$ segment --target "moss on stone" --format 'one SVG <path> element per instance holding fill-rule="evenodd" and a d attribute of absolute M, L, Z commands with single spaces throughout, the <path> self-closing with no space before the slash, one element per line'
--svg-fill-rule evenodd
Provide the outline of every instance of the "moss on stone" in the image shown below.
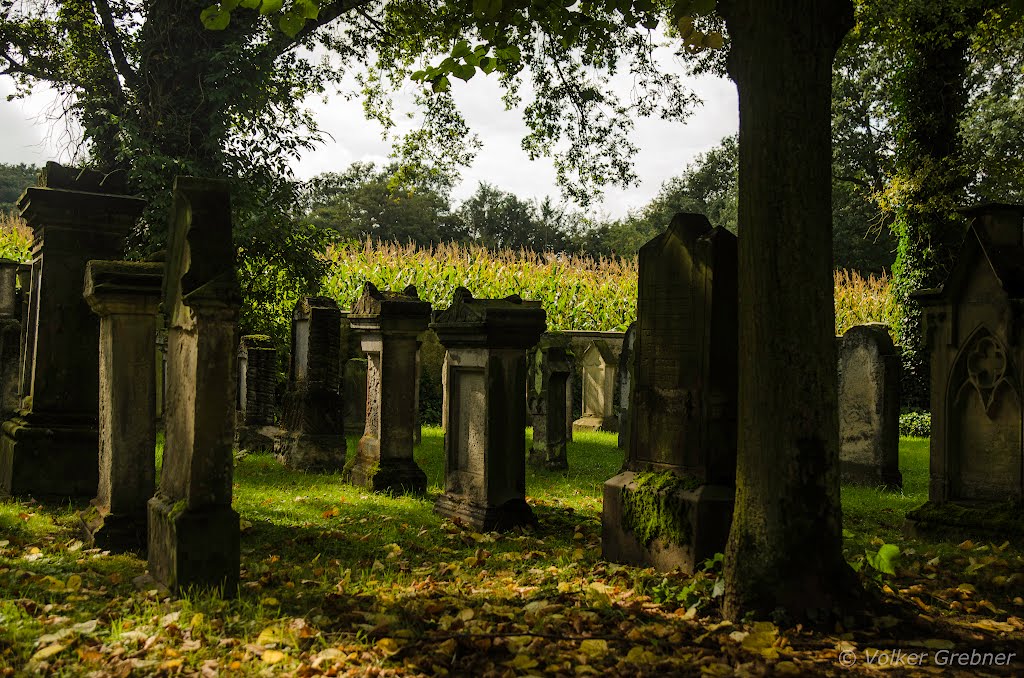
<path fill-rule="evenodd" d="M 695 489 L 701 485 L 700 480 L 689 476 L 681 476 L 669 471 L 657 472 L 641 472 L 636 475 L 632 484 L 623 488 L 623 528 L 632 533 L 644 546 L 648 546 L 659 537 L 670 543 L 682 546 L 689 544 L 691 537 L 691 528 L 688 513 L 689 507 L 681 498 L 681 493 Z"/>
<path fill-rule="evenodd" d="M 929 501 L 920 507 L 907 513 L 907 519 L 936 526 L 943 525 L 953 527 L 974 527 L 993 532 L 1017 534 L 1024 534 L 1024 505 L 1018 502 L 983 503 L 968 505 L 951 502 L 938 503 Z"/>

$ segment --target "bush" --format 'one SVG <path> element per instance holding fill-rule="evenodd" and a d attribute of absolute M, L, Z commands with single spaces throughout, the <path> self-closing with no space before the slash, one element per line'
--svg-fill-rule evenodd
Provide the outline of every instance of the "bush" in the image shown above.
<path fill-rule="evenodd" d="M 906 437 L 930 437 L 931 416 L 929 411 L 921 410 L 904 410 L 901 414 L 899 423 L 900 431 L 900 435 Z"/>

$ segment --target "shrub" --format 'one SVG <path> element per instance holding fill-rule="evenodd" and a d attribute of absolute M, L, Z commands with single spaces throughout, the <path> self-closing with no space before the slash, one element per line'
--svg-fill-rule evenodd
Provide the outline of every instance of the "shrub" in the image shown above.
<path fill-rule="evenodd" d="M 901 413 L 899 423 L 900 431 L 900 435 L 906 437 L 930 437 L 931 416 L 929 411 L 921 410 L 905 410 Z"/>

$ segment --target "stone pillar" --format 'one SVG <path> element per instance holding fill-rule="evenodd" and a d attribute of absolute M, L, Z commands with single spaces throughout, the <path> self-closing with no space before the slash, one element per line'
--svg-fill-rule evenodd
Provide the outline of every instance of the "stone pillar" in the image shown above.
<path fill-rule="evenodd" d="M 884 323 L 870 323 L 849 328 L 842 337 L 838 358 L 839 386 L 840 457 L 842 482 L 881 486 L 891 490 L 901 490 L 902 478 L 899 468 L 899 389 L 901 360 Z"/>
<path fill-rule="evenodd" d="M 0 259 L 0 412 L 5 418 L 14 414 L 19 404 L 19 387 L 22 329 L 21 314 L 21 296 L 17 290 L 17 281 L 18 271 L 21 266 L 16 260 Z"/>
<path fill-rule="evenodd" d="M 236 595 L 240 564 L 240 527 L 238 514 L 231 508 L 236 377 L 237 325 L 241 296 L 235 272 L 228 182 L 185 177 L 175 179 L 170 244 L 166 265 L 163 308 L 168 317 L 168 366 L 165 420 L 166 438 L 159 489 L 149 503 L 149 574 L 173 592 L 193 587 L 220 590 L 225 597 Z"/>
<path fill-rule="evenodd" d="M 84 298 L 100 319 L 99 358 L 99 480 L 97 494 L 90 508 L 80 514 L 86 538 L 100 548 L 118 551 L 128 550 L 144 552 L 147 545 L 147 502 L 154 493 L 156 426 L 155 415 L 155 357 L 154 346 L 163 275 L 163 263 L 89 261 L 85 275 Z"/>
<path fill-rule="evenodd" d="M 344 423 L 346 435 L 356 434 L 360 435 L 364 432 L 366 423 L 367 372 L 367 358 L 350 358 L 345 362 L 343 372 L 343 387 Z"/>
<path fill-rule="evenodd" d="M 459 287 L 455 291 L 452 305 L 447 310 L 435 311 L 431 327 L 446 350 L 446 396 L 443 417 L 445 422 L 446 490 L 435 504 L 435 512 L 458 519 L 480 531 L 503 529 L 535 522 L 533 512 L 525 500 L 526 351 L 538 341 L 545 328 L 546 315 L 539 302 L 524 302 L 516 295 L 501 299 L 475 299 L 467 289 Z"/>
<path fill-rule="evenodd" d="M 635 369 L 635 351 L 636 323 L 635 321 L 628 326 L 624 337 L 622 350 L 620 354 L 617 375 L 617 390 L 619 399 L 618 430 L 618 447 L 623 450 L 628 449 L 631 427 L 631 400 L 633 376 Z"/>
<path fill-rule="evenodd" d="M 247 335 L 241 337 L 238 350 L 238 374 L 236 442 L 240 450 L 259 451 L 272 451 L 281 431 L 274 426 L 275 416 L 275 391 L 277 380 L 277 352 L 269 336 L 261 335 Z"/>
<path fill-rule="evenodd" d="M 528 354 L 527 393 L 527 407 L 533 428 L 533 441 L 529 456 L 530 465 L 553 470 L 568 469 L 566 432 L 566 407 L 569 403 L 566 396 L 568 379 L 571 372 L 568 356 L 568 338 L 558 333 L 545 333 Z"/>
<path fill-rule="evenodd" d="M 625 471 L 605 482 L 602 522 L 602 548 L 604 559 L 670 570 L 679 567 L 691 574 L 704 559 L 724 550 L 731 522 L 735 487 L 738 381 L 737 238 L 723 228 L 713 228 L 702 214 L 677 214 L 668 230 L 642 247 L 639 253 L 638 315 L 635 344 L 636 371 L 632 397 L 633 413 Z"/>
<path fill-rule="evenodd" d="M 0 447 L 0 494 L 59 499 L 94 496 L 98 481 L 98 399 L 99 321 L 81 295 L 86 261 L 118 259 L 123 255 L 124 240 L 146 204 L 143 200 L 96 190 L 115 191 L 121 187 L 106 188 L 102 174 L 72 171 L 48 162 L 41 187 L 29 187 L 19 200 L 19 209 L 34 233 L 29 325 L 26 335 L 21 410 L 4 424 Z"/>
<path fill-rule="evenodd" d="M 573 423 L 573 431 L 590 431 L 601 430 L 613 432 L 618 430 L 618 422 L 615 413 L 614 395 L 616 382 L 617 360 L 607 342 L 601 339 L 596 339 L 590 343 L 584 351 L 580 360 L 582 368 L 583 387 L 582 392 L 582 417 Z"/>
<path fill-rule="evenodd" d="M 357 456 L 350 472 L 350 479 L 353 484 L 380 491 L 423 493 L 426 488 L 426 476 L 413 459 L 416 421 L 417 361 L 418 338 L 429 326 L 431 309 L 430 303 L 419 300 L 415 287 L 409 286 L 401 293 L 381 292 L 372 283 L 366 282 L 361 298 L 353 305 L 349 318 L 352 327 L 360 332 L 362 350 L 367 354 L 367 384 L 365 430 L 359 442 Z"/>
<path fill-rule="evenodd" d="M 284 412 L 284 426 L 289 432 L 289 438 L 285 442 L 282 457 L 283 464 L 294 469 L 320 471 L 342 471 L 345 464 L 346 448 L 341 391 L 341 365 L 340 338 L 341 314 L 335 301 L 325 297 L 303 297 L 297 304 L 293 313 L 291 362 L 288 390 L 285 395 Z"/>

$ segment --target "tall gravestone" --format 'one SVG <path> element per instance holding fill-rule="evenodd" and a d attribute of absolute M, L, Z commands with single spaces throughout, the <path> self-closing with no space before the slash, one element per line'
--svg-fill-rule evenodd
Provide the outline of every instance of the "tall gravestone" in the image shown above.
<path fill-rule="evenodd" d="M 100 318 L 99 357 L 99 480 L 97 494 L 90 508 L 80 513 L 86 538 L 103 549 L 145 551 L 147 544 L 147 503 L 155 490 L 156 403 L 155 344 L 157 317 L 163 285 L 163 263 L 112 261 L 91 261 L 87 264 L 83 295 L 90 307 Z"/>
<path fill-rule="evenodd" d="M 613 432 L 619 427 L 615 411 L 614 396 L 615 390 L 617 366 L 618 361 L 607 342 L 601 339 L 596 339 L 589 344 L 581 356 L 583 386 L 582 391 L 582 417 L 573 423 L 573 431 L 586 431 L 601 430 Z"/>
<path fill-rule="evenodd" d="M 418 338 L 429 326 L 431 311 L 430 304 L 419 299 L 415 286 L 409 286 L 401 293 L 381 291 L 367 281 L 360 297 L 352 307 L 349 318 L 352 327 L 359 332 L 363 351 L 367 356 L 367 385 L 364 433 L 359 441 L 356 459 L 350 470 L 351 483 L 378 491 L 411 492 L 423 493 L 426 489 L 426 475 L 414 460 L 415 430 L 419 420 L 416 413 L 418 384 L 417 360 Z"/>
<path fill-rule="evenodd" d="M 966 212 L 972 221 L 950 273 L 941 288 L 922 291 L 914 295 L 924 309 L 926 342 L 931 358 L 931 400 L 930 479 L 928 504 L 907 514 L 913 529 L 941 532 L 1017 534 L 1024 534 L 1024 518 L 1019 507 L 1024 495 L 1024 441 L 1022 437 L 1022 376 L 1024 368 L 1024 342 L 1020 341 L 1024 309 L 1024 207 L 1015 205 L 988 205 Z"/>
<path fill-rule="evenodd" d="M 5 418 L 14 414 L 19 404 L 19 387 L 22 331 L 22 312 L 21 295 L 17 289 L 18 270 L 22 267 L 18 262 L 8 259 L 0 259 L 0 412 Z"/>
<path fill-rule="evenodd" d="M 290 435 L 284 446 L 283 461 L 289 468 L 316 471 L 341 471 L 345 465 L 346 445 L 344 434 L 344 414 L 341 389 L 341 313 L 335 300 L 324 297 L 303 297 L 297 304 L 293 313 L 291 366 L 284 406 L 284 424 Z"/>
<path fill-rule="evenodd" d="M 901 360 L 889 334 L 887 325 L 879 322 L 850 327 L 844 334 L 839 344 L 838 377 L 841 476 L 844 483 L 880 486 L 898 491 L 902 486 L 902 476 L 899 470 L 899 387 Z"/>
<path fill-rule="evenodd" d="M 568 355 L 568 338 L 558 333 L 545 333 L 535 347 L 531 348 L 528 355 L 527 392 L 527 407 L 533 428 L 533 439 L 528 461 L 534 466 L 555 470 L 568 469 L 566 412 L 568 379 L 571 372 Z"/>
<path fill-rule="evenodd" d="M 21 383 L 21 401 L 18 413 L 3 424 L 0 440 L 0 494 L 57 498 L 92 497 L 98 482 L 98 371 L 99 321 L 81 295 L 86 262 L 92 259 L 118 259 L 123 255 L 124 240 L 146 205 L 145 201 L 120 194 L 125 189 L 100 173 L 75 170 L 49 162 L 42 177 L 42 186 L 28 188 L 18 201 L 19 211 L 33 231 L 31 288 Z"/>
<path fill-rule="evenodd" d="M 636 323 L 635 321 L 628 326 L 624 337 L 622 350 L 620 354 L 617 374 L 618 416 L 618 448 L 623 449 L 628 449 L 631 429 L 631 400 L 633 377 L 635 370 L 635 351 Z"/>
<path fill-rule="evenodd" d="M 604 483 L 603 556 L 612 561 L 651 565 L 663 571 L 680 567 L 691 573 L 703 560 L 724 549 L 731 521 L 735 481 L 738 378 L 737 245 L 735 236 L 721 228 L 712 228 L 703 215 L 678 213 L 667 230 L 640 249 L 638 312 L 635 346 L 636 371 L 632 397 L 633 415 L 625 471 Z"/>
<path fill-rule="evenodd" d="M 515 295 L 502 299 L 475 299 L 467 288 L 456 288 L 452 304 L 448 309 L 434 312 L 431 327 L 446 350 L 446 398 L 442 417 L 446 423 L 445 446 L 445 491 L 435 504 L 435 512 L 458 519 L 478 530 L 505 529 L 536 521 L 525 499 L 526 350 L 536 344 L 545 329 L 546 315 L 539 302 L 525 302 Z"/>
<path fill-rule="evenodd" d="M 237 416 L 236 440 L 239 450 L 260 451 L 271 451 L 282 432 L 275 425 L 276 411 L 275 394 L 277 382 L 277 351 L 270 337 L 263 335 L 244 335 L 240 340 L 237 355 L 238 365 Z"/>
<path fill-rule="evenodd" d="M 235 272 L 229 186 L 226 182 L 178 176 L 174 184 L 170 238 L 163 290 L 163 310 L 167 317 L 168 335 L 167 400 L 165 414 L 165 441 L 159 487 L 149 504 L 148 564 L 150 576 L 174 592 L 191 588 L 218 589 L 225 597 L 235 596 L 240 572 L 240 526 L 238 514 L 232 509 L 233 447 L 237 379 L 236 371 L 237 329 L 241 295 Z"/>

